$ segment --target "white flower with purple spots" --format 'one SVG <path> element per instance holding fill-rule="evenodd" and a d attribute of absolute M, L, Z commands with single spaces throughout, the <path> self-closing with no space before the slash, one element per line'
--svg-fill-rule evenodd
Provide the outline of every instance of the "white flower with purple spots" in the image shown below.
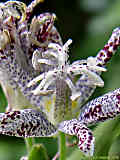
<path fill-rule="evenodd" d="M 4 113 L 0 113 L 0 134 L 21 137 L 41 137 L 52 136 L 59 131 L 61 131 L 67 134 L 77 136 L 79 149 L 87 155 L 92 156 L 94 152 L 94 143 L 95 139 L 91 130 L 86 126 L 92 124 L 116 117 L 120 112 L 120 89 L 115 90 L 87 103 L 80 110 L 80 108 L 88 99 L 96 88 L 96 86 L 103 87 L 104 83 L 100 76 L 102 71 L 106 71 L 105 66 L 112 57 L 120 44 L 120 27 L 114 30 L 108 42 L 101 51 L 100 50 L 96 57 L 89 57 L 85 60 L 79 60 L 70 64 L 68 58 L 69 58 L 68 51 L 69 46 L 72 42 L 71 38 L 63 45 L 60 35 L 54 25 L 55 14 L 51 13 L 44 13 L 34 17 L 29 25 L 30 16 L 36 4 L 42 0 L 35 0 L 27 7 L 24 3 L 17 1 L 9 1 L 4 3 L 0 3 L 0 20 L 2 21 L 0 29 L 0 81 L 8 101 L 8 108 L 9 112 Z M 78 118 L 73 114 L 75 103 L 80 113 Z M 27 106 L 30 108 L 20 110 L 21 106 L 25 107 Z M 78 80 L 75 76 L 79 76 Z"/>

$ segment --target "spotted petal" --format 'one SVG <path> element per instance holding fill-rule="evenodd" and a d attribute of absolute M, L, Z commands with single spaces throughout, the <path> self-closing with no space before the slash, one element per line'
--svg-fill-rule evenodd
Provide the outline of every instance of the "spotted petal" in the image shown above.
<path fill-rule="evenodd" d="M 102 50 L 99 51 L 97 57 L 96 55 L 97 61 L 98 66 L 103 66 L 107 64 L 111 59 L 112 57 L 115 53 L 120 45 L 120 29 L 119 27 L 115 29 L 114 29 L 110 38 L 107 43 Z"/>
<path fill-rule="evenodd" d="M 120 88 L 118 89 L 117 89 L 104 95 L 89 102 L 84 106 L 83 107 L 83 108 L 80 114 L 79 119 L 81 123 L 89 124 L 91 123 L 95 123 L 101 121 L 105 121 L 105 120 L 113 118 L 120 114 Z"/>
<path fill-rule="evenodd" d="M 56 129 L 45 117 L 44 113 L 34 110 L 30 109 L 26 109 L 26 110 L 15 111 L 4 113 L 0 113 L 0 134 L 11 135 L 9 136 L 26 137 L 44 137 L 54 135 L 56 133 Z"/>
<path fill-rule="evenodd" d="M 76 135 L 77 136 L 79 140 L 78 145 L 79 149 L 87 155 L 92 156 L 94 151 L 94 142 L 95 138 L 93 137 L 92 133 L 86 126 L 76 119 L 72 119 L 72 120 L 65 121 L 61 123 L 60 124 L 58 128 L 58 130 L 59 130 L 67 134 L 74 135 Z"/>

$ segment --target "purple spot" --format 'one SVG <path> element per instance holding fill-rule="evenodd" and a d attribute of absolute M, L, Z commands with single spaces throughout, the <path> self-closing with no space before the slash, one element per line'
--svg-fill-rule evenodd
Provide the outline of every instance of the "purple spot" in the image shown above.
<path fill-rule="evenodd" d="M 107 57 L 110 57 L 111 58 L 113 54 L 112 52 L 108 51 L 107 53 Z"/>
<path fill-rule="evenodd" d="M 120 99 L 120 94 L 116 95 L 116 97 L 119 101 Z"/>
<path fill-rule="evenodd" d="M 90 117 L 89 113 L 86 113 L 84 116 L 85 118 L 89 118 Z"/>
<path fill-rule="evenodd" d="M 89 139 L 92 140 L 93 138 L 93 136 L 89 136 Z"/>
<path fill-rule="evenodd" d="M 113 48 L 113 50 L 116 50 L 118 46 L 119 45 L 114 45 Z"/>
<path fill-rule="evenodd" d="M 104 46 L 103 50 L 107 51 L 109 48 L 109 46 L 105 45 L 107 46 Z"/>
<path fill-rule="evenodd" d="M 79 146 L 80 150 L 84 150 L 83 149 L 82 145 L 80 148 Z"/>
<path fill-rule="evenodd" d="M 20 130 L 17 130 L 17 134 L 20 136 L 22 136 L 22 134 Z"/>
<path fill-rule="evenodd" d="M 24 123 L 22 123 L 21 130 L 24 131 Z"/>
<path fill-rule="evenodd" d="M 114 42 L 117 42 L 118 39 L 115 39 Z"/>
<path fill-rule="evenodd" d="M 113 46 L 113 42 L 110 42 L 109 45 L 112 46 Z"/>
<path fill-rule="evenodd" d="M 100 104 L 96 106 L 95 107 L 93 111 L 93 112 L 98 113 L 102 111 L 101 109 L 102 107 Z"/>
<path fill-rule="evenodd" d="M 110 59 L 111 58 L 106 58 L 104 61 L 105 63 L 109 61 Z"/>
<path fill-rule="evenodd" d="M 58 50 L 61 51 L 61 49 Z"/>

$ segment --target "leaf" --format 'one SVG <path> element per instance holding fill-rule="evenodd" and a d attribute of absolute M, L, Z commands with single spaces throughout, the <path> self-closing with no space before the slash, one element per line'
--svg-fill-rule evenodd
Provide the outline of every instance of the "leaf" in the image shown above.
<path fill-rule="evenodd" d="M 120 130 L 120 121 L 118 116 L 115 120 L 110 120 L 100 124 L 95 130 L 94 132 L 95 138 L 95 156 L 108 156 L 108 153 L 111 146 L 117 135 L 119 134 Z"/>
<path fill-rule="evenodd" d="M 117 159 L 115 160 L 120 159 L 120 135 L 118 136 L 117 136 L 110 148 L 108 156 L 109 156 L 109 160 L 112 159 Z"/>

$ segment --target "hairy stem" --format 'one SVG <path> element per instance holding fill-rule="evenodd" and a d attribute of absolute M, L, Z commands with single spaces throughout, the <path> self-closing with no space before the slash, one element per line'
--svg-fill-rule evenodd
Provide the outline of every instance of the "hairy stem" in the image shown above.
<path fill-rule="evenodd" d="M 59 147 L 60 159 L 58 160 L 65 160 L 66 158 L 66 138 L 64 133 L 60 132 L 59 133 Z"/>

